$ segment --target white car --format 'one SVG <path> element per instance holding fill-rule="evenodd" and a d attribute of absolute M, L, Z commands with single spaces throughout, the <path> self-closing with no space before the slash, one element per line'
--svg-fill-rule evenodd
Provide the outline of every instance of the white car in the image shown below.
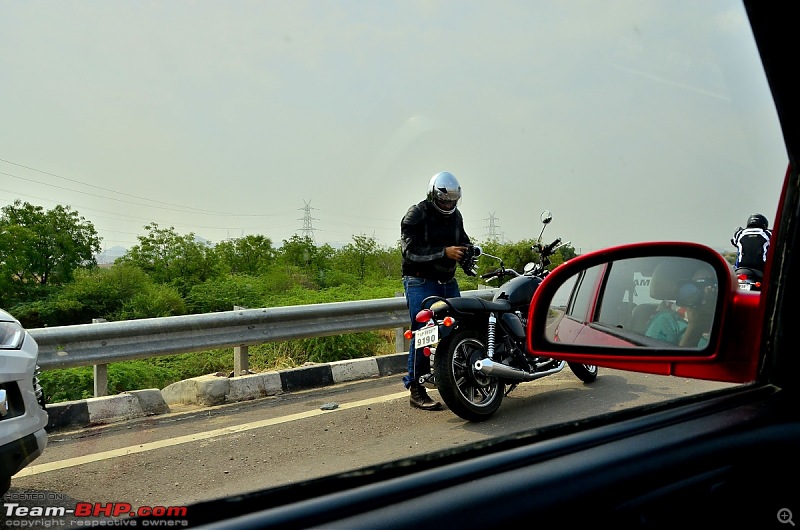
<path fill-rule="evenodd" d="M 37 364 L 38 352 L 38 345 L 17 320 L 5 311 L 0 310 L 0 496 L 10 488 L 11 477 L 41 455 L 47 444 L 47 435 L 45 428 L 48 422 L 48 415 L 45 409 L 43 392 L 38 380 L 39 368 Z"/>

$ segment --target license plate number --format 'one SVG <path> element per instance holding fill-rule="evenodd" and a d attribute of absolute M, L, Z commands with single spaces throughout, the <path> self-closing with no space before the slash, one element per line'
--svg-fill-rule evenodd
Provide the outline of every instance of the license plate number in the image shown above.
<path fill-rule="evenodd" d="M 747 291 L 751 290 L 751 285 L 742 283 L 743 284 L 739 284 L 739 289 L 742 290 L 747 290 Z"/>
<path fill-rule="evenodd" d="M 434 344 L 438 342 L 438 326 L 434 325 L 435 326 L 428 326 L 416 331 L 415 336 L 415 348 L 422 348 Z"/>

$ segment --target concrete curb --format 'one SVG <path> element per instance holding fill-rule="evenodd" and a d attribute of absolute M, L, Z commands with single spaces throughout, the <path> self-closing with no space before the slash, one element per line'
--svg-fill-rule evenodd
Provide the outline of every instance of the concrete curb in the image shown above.
<path fill-rule="evenodd" d="M 214 374 L 202 376 L 174 383 L 161 390 L 149 389 L 124 392 L 116 395 L 57 403 L 46 406 L 49 417 L 48 431 L 73 427 L 77 428 L 108 424 L 119 421 L 171 412 L 170 405 L 186 404 L 190 405 L 211 406 L 250 400 L 282 393 L 323 387 L 340 383 L 406 373 L 408 354 L 404 352 L 389 355 L 316 364 L 286 370 L 245 375 L 231 378 Z"/>

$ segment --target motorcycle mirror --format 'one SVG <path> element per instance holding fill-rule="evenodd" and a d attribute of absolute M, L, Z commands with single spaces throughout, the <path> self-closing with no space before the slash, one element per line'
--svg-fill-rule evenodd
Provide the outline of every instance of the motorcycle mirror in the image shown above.
<path fill-rule="evenodd" d="M 526 263 L 523 269 L 524 273 L 527 273 L 533 270 L 535 266 L 536 265 L 532 262 L 527 262 L 529 263 Z"/>
<path fill-rule="evenodd" d="M 543 226 L 538 238 L 541 242 L 541 238 L 546 227 L 552 220 L 552 213 L 548 210 L 546 210 L 542 212 L 540 217 L 543 224 Z"/>

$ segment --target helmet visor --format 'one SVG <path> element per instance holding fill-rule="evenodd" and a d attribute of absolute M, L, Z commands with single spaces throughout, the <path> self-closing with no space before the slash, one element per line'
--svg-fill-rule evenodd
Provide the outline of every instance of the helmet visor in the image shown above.
<path fill-rule="evenodd" d="M 445 198 L 436 198 L 435 201 L 436 205 L 440 210 L 448 212 L 455 210 L 458 204 L 459 200 L 449 200 Z"/>

